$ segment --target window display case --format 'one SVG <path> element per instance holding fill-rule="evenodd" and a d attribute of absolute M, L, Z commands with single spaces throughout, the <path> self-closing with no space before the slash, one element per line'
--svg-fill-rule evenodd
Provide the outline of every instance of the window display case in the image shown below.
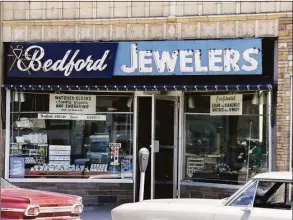
<path fill-rule="evenodd" d="M 259 98 L 267 95 L 263 92 L 241 93 L 209 93 L 202 94 L 198 93 L 186 94 L 185 119 L 185 131 L 186 135 L 185 146 L 185 179 L 200 182 L 235 184 L 241 184 L 246 182 L 250 177 L 256 173 L 267 171 L 268 167 L 267 120 L 265 97 Z M 211 110 L 214 100 L 219 100 L 215 106 L 221 106 L 218 111 Z M 237 113 L 230 106 L 241 106 Z M 234 103 L 227 101 L 231 96 Z M 256 96 L 260 100 L 255 100 Z"/>
<path fill-rule="evenodd" d="M 82 108 L 87 105 L 91 109 L 95 109 L 95 114 L 67 113 L 66 114 L 50 112 L 52 108 L 52 97 L 59 99 L 62 95 L 43 94 L 41 93 L 36 94 L 27 92 L 25 102 L 11 102 L 11 119 L 12 123 L 10 145 L 9 151 L 11 162 L 16 161 L 15 157 L 23 158 L 24 162 L 20 164 L 23 169 L 22 175 L 15 175 L 15 172 L 10 172 L 10 178 L 67 178 L 90 179 L 132 179 L 132 166 L 133 162 L 132 155 L 133 151 L 132 134 L 132 124 L 133 118 L 132 106 L 127 107 L 132 95 L 110 96 L 97 96 L 90 94 L 83 95 L 77 94 L 67 94 L 62 98 L 71 99 L 85 97 L 97 105 L 93 107 L 83 102 Z M 56 108 L 56 101 L 54 101 L 54 108 Z M 59 101 L 57 106 L 61 107 Z M 59 112 L 65 109 L 58 109 Z M 69 105 L 71 109 L 73 105 Z"/>

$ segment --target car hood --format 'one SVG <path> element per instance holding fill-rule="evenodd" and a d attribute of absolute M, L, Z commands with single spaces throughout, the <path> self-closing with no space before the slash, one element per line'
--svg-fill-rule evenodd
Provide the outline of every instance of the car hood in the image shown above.
<path fill-rule="evenodd" d="M 134 220 L 138 219 L 143 220 L 160 219 L 164 220 L 183 219 L 189 220 L 190 219 L 196 220 L 198 219 L 205 220 L 209 220 L 213 219 L 213 210 L 217 209 L 217 208 L 221 209 L 223 205 L 223 200 L 203 199 L 156 199 L 154 200 L 148 200 L 141 202 L 124 204 L 112 210 L 111 214 L 113 220 Z M 194 213 L 197 213 L 197 217 L 195 219 Z"/>
<path fill-rule="evenodd" d="M 79 198 L 78 196 L 63 194 L 50 192 L 34 190 L 19 188 L 2 188 L 1 191 L 1 195 L 12 196 L 20 198 L 25 198 L 29 199 L 31 204 L 34 204 L 39 205 L 42 207 L 47 206 L 45 207 L 52 206 L 71 206 L 77 202 Z"/>
<path fill-rule="evenodd" d="M 218 206 L 219 205 L 223 205 L 223 201 L 226 199 L 221 200 L 219 199 L 157 199 L 153 200 L 146 200 L 140 203 L 145 203 L 165 204 L 169 205 L 167 204 L 194 204 L 205 205 L 205 204 Z"/>

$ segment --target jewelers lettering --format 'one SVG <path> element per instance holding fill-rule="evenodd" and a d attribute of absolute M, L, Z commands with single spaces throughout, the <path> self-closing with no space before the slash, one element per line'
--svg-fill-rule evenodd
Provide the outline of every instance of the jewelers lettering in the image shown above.
<path fill-rule="evenodd" d="M 137 44 L 131 44 L 130 65 L 125 64 L 121 66 L 121 70 L 126 73 L 132 73 L 136 71 L 147 73 L 156 72 L 163 73 L 167 67 L 167 72 L 176 72 L 175 67 L 179 65 L 180 72 L 190 73 L 197 72 L 228 72 L 233 71 L 237 72 L 242 71 L 250 72 L 256 70 L 259 64 L 255 58 L 253 57 L 260 53 L 260 49 L 254 48 L 249 48 L 240 53 L 238 50 L 229 48 L 221 49 L 210 49 L 204 54 L 200 49 L 178 50 L 160 52 L 156 50 L 139 50 Z M 203 56 L 207 57 L 207 64 L 203 66 Z M 242 58 L 246 62 L 239 64 Z"/>
<path fill-rule="evenodd" d="M 45 54 L 44 48 L 34 45 L 27 48 L 24 53 L 24 58 L 20 57 L 17 61 L 17 66 L 19 70 L 23 71 L 27 71 L 31 70 L 35 71 L 39 71 L 41 70 L 45 72 L 54 71 L 60 71 L 64 72 L 64 76 L 69 76 L 72 72 L 74 70 L 79 72 L 85 69 L 88 71 L 102 71 L 106 69 L 107 65 L 105 62 L 110 52 L 109 50 L 106 50 L 101 58 L 93 61 L 91 54 L 85 59 L 77 59 L 80 50 L 74 50 L 76 51 L 69 50 L 66 52 L 62 59 L 56 60 L 48 59 L 45 61 L 42 60 Z M 30 62 L 25 66 L 23 66 L 23 61 L 25 60 Z"/>

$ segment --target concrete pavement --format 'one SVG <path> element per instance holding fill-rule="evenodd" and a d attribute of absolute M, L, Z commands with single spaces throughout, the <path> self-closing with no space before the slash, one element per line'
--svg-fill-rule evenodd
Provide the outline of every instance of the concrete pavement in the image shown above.
<path fill-rule="evenodd" d="M 106 206 L 90 207 L 85 207 L 83 212 L 81 215 L 82 220 L 112 220 L 111 217 L 111 211 L 114 207 L 115 209 L 115 205 L 104 205 Z"/>

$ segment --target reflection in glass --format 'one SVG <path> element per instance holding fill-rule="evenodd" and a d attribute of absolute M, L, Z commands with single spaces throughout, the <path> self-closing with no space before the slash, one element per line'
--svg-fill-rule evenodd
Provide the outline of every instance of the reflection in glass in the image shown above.
<path fill-rule="evenodd" d="M 258 92 L 256 98 L 253 94 L 243 94 L 243 114 L 238 116 L 223 115 L 211 116 L 208 114 L 210 110 L 210 95 L 193 93 L 186 95 L 185 131 L 185 179 L 197 181 L 232 184 L 242 184 L 246 182 L 256 173 L 267 171 L 268 165 L 268 152 L 266 106 L 264 100 L 261 96 L 266 96 L 263 92 L 260 96 Z M 251 104 L 253 99 L 260 100 L 252 102 L 259 104 Z"/>
<path fill-rule="evenodd" d="M 257 185 L 257 181 L 255 181 L 253 185 L 247 189 L 237 198 L 231 204 L 231 206 L 252 206 L 253 204 L 254 199 Z"/>
<path fill-rule="evenodd" d="M 132 100 L 132 95 L 115 96 L 97 96 L 96 115 L 105 116 L 100 120 L 70 120 L 38 119 L 38 113 L 47 113 L 49 110 L 49 94 L 42 94 L 26 93 L 26 97 L 25 102 L 11 102 L 11 117 L 10 164 L 16 164 L 16 162 L 23 161 L 16 165 L 10 166 L 10 174 L 20 173 L 19 170 L 24 168 L 25 172 L 21 175 L 10 176 L 10 178 L 62 178 L 119 179 L 132 179 L 132 151 L 133 143 L 132 139 L 133 127 L 133 119 Z M 19 158 L 25 158 L 20 161 Z"/>

